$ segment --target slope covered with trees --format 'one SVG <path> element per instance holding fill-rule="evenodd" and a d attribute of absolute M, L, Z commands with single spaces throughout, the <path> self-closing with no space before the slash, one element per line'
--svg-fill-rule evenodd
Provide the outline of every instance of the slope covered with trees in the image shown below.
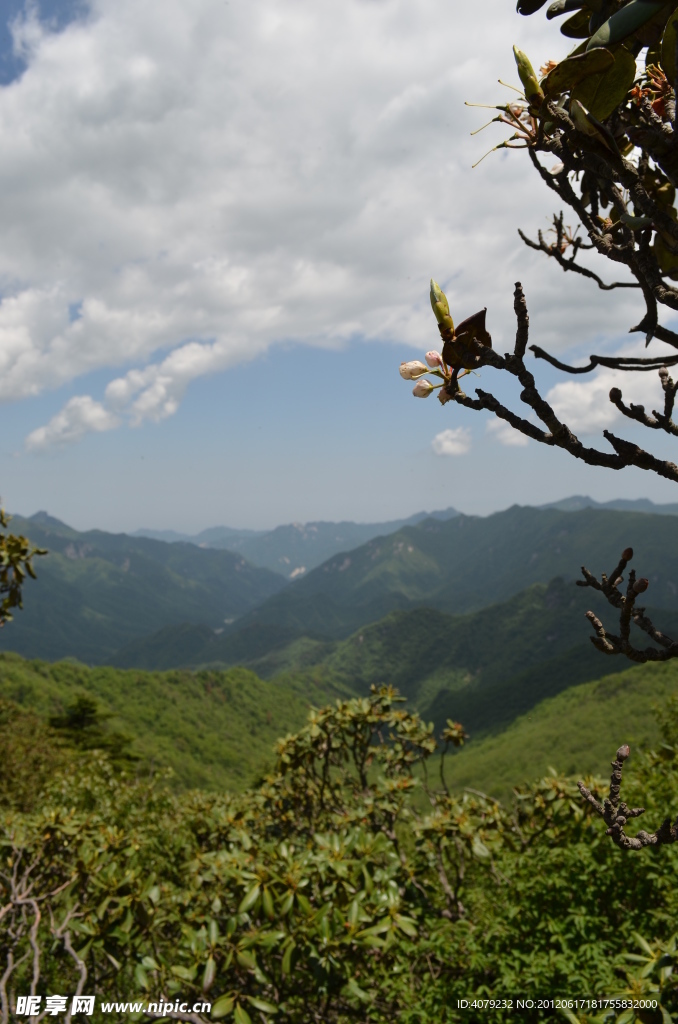
<path fill-rule="evenodd" d="M 2 637 L 2 646 L 32 657 L 55 659 L 71 656 L 92 663 L 103 661 L 130 640 L 184 620 L 204 624 L 213 629 L 224 628 L 225 620 L 232 621 L 286 585 L 284 578 L 265 569 L 254 568 L 240 556 L 227 551 L 207 551 L 190 544 L 174 544 L 100 531 L 78 532 L 49 517 L 24 520 L 14 516 L 11 527 L 26 534 L 34 544 L 49 551 L 40 561 L 40 585 L 35 587 L 22 615 L 16 619 L 12 632 Z"/>
<path fill-rule="evenodd" d="M 629 1022 L 670 1020 L 678 1010 L 676 980 L 674 846 L 662 851 L 664 871 L 648 870 L 644 858 L 624 856 L 606 839 L 589 804 L 583 804 L 572 780 L 552 775 L 519 791 L 512 809 L 476 794 L 450 795 L 432 779 L 424 788 L 415 781 L 436 746 L 431 732 L 417 717 L 401 711 L 393 693 L 385 690 L 314 712 L 301 732 L 279 743 L 271 773 L 245 795 L 172 794 L 159 782 L 124 773 L 109 754 L 81 758 L 76 749 L 55 751 L 68 759 L 27 806 L 19 778 L 5 778 L 1 827 L 3 946 L 8 966 L 0 983 L 2 1022 L 13 1019 L 17 993 L 67 991 L 97 994 L 93 1021 L 130 1019 L 129 1012 L 102 1011 L 101 1001 L 139 999 L 138 1019 L 157 1019 L 171 1002 L 173 1019 L 309 1023 L 485 1020 L 504 1023 L 518 1012 L 517 999 L 532 1000 L 518 1014 L 525 1022 L 552 1019 L 601 1020 L 599 1003 L 573 1008 L 572 997 L 614 1000 L 604 1019 Z M 625 783 L 630 800 L 642 793 L 650 820 L 678 796 L 676 703 L 664 712 L 662 752 L 643 757 Z M 450 723 L 446 742 L 460 743 L 463 733 Z M 607 782 L 588 778 L 587 785 L 602 796 Z M 554 1004 L 538 1007 L 546 992 Z"/>

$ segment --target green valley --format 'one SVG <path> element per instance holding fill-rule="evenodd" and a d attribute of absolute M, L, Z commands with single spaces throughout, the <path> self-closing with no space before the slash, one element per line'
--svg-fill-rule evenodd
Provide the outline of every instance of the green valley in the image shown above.
<path fill-rule="evenodd" d="M 112 724 L 133 739 L 132 752 L 156 767 L 171 767 L 181 787 L 203 787 L 215 790 L 240 790 L 253 783 L 272 760 L 275 739 L 299 728 L 305 720 L 310 704 L 322 704 L 339 691 L 311 687 L 307 689 L 264 681 L 246 669 L 233 669 L 227 672 L 186 672 L 150 673 L 83 666 L 76 663 L 27 661 L 14 654 L 0 655 L 0 699 L 9 700 L 44 717 L 62 713 L 81 695 L 94 699 L 104 712 L 112 714 Z"/>

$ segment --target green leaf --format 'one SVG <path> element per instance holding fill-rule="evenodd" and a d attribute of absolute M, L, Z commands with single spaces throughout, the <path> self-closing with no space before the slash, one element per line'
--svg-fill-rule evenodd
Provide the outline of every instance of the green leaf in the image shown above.
<path fill-rule="evenodd" d="M 216 975 L 216 964 L 213 957 L 209 957 L 206 964 L 203 974 L 202 988 L 206 993 L 214 982 Z"/>
<path fill-rule="evenodd" d="M 292 957 L 296 944 L 292 939 L 285 950 L 282 960 L 282 973 L 286 976 L 291 973 L 291 967 Z"/>
<path fill-rule="evenodd" d="M 247 1012 L 243 1007 L 238 1004 L 235 1008 L 234 1017 L 235 1024 L 252 1024 L 251 1018 Z"/>
<path fill-rule="evenodd" d="M 480 859 L 486 859 L 490 857 L 490 852 L 484 843 L 476 836 L 474 836 L 472 842 L 472 851 L 475 856 Z"/>
<path fill-rule="evenodd" d="M 153 970 L 160 970 L 159 966 L 155 960 L 149 956 L 144 956 L 141 961 L 143 966 L 148 969 Z"/>
<path fill-rule="evenodd" d="M 148 987 L 148 979 L 145 971 L 142 965 L 138 963 L 135 967 L 134 972 L 135 982 L 141 989 L 146 990 Z"/>
<path fill-rule="evenodd" d="M 570 57 L 560 62 L 540 83 L 543 91 L 547 97 L 553 97 L 572 88 L 585 78 L 593 74 L 601 74 L 608 70 L 614 63 L 614 55 L 604 48 L 597 48 L 576 56 Z"/>
<path fill-rule="evenodd" d="M 589 36 L 590 14 L 587 10 L 581 10 L 575 14 L 562 24 L 560 30 L 563 35 L 569 38 L 580 39 L 585 39 Z"/>
<path fill-rule="evenodd" d="M 212 1005 L 211 1015 L 213 1019 L 218 1019 L 231 1013 L 235 1002 L 234 997 L 223 995 Z"/>
<path fill-rule="evenodd" d="M 624 47 L 619 47 L 614 54 L 614 64 L 606 71 L 601 74 L 591 75 L 580 81 L 571 93 L 571 101 L 578 100 L 598 121 L 604 121 L 625 98 L 628 92 L 632 88 L 636 73 L 636 62 L 634 56 Z"/>
<path fill-rule="evenodd" d="M 171 972 L 177 977 L 185 981 L 193 982 L 197 973 L 197 967 L 195 966 L 189 969 L 182 966 L 171 966 Z"/>
<path fill-rule="evenodd" d="M 278 1007 L 277 1005 L 257 997 L 247 996 L 248 1001 L 254 1008 L 266 1013 L 274 1014 L 278 1012 Z"/>
<path fill-rule="evenodd" d="M 272 896 L 269 888 L 264 888 L 262 891 L 262 907 L 265 915 L 269 920 L 273 920 L 275 916 L 274 906 Z"/>
<path fill-rule="evenodd" d="M 239 964 L 247 969 L 252 970 L 256 969 L 257 965 L 256 958 L 252 953 L 246 950 L 241 950 L 237 952 L 237 959 Z"/>
<path fill-rule="evenodd" d="M 148 898 L 155 904 L 157 904 L 160 898 L 160 890 L 159 886 L 155 885 L 147 892 Z"/>
<path fill-rule="evenodd" d="M 418 933 L 415 921 L 411 918 L 397 914 L 395 918 L 396 923 L 399 929 L 407 935 L 411 937 L 416 937 Z"/>
<path fill-rule="evenodd" d="M 654 952 L 652 948 L 645 938 L 640 934 L 634 931 L 633 935 L 635 942 L 645 951 L 647 955 L 654 958 Z"/>
<path fill-rule="evenodd" d="M 351 978 L 346 985 L 346 991 L 362 1002 L 370 1002 L 371 998 L 369 994 L 358 985 L 354 978 Z"/>
<path fill-rule="evenodd" d="M 374 936 L 390 930 L 392 923 L 390 916 L 381 920 L 377 924 L 362 930 L 357 934 L 357 938 L 361 938 L 370 936 Z"/>
<path fill-rule="evenodd" d="M 620 42 L 630 36 L 637 30 L 653 18 L 666 4 L 661 2 L 648 2 L 648 0 L 631 0 L 631 2 L 611 16 L 592 36 L 587 45 L 587 49 L 602 47 Z"/>
<path fill-rule="evenodd" d="M 259 883 L 255 883 L 246 894 L 239 905 L 238 909 L 238 913 L 245 913 L 251 909 L 255 904 L 260 892 L 260 887 Z"/>

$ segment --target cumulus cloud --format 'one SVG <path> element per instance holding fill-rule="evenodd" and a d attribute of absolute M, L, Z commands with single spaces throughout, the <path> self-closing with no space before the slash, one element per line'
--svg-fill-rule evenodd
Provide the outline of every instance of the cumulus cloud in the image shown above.
<path fill-rule="evenodd" d="M 498 344 L 513 332 L 512 285 L 519 271 L 527 290 L 534 340 L 558 350 L 583 337 L 612 337 L 638 316 L 638 298 L 632 292 L 610 301 L 522 246 L 515 227 L 543 228 L 552 203 L 527 170 L 525 154 L 497 155 L 472 172 L 469 165 L 501 135 L 469 138 L 480 113 L 463 107 L 464 99 L 498 102 L 503 96 L 497 77 L 517 80 L 508 39 L 519 38 L 537 63 L 557 54 L 558 36 L 543 18 L 520 19 L 504 0 L 458 6 L 442 0 L 318 1 L 260 0 L 256 5 L 224 4 L 222 0 L 91 0 L 86 16 L 54 35 L 33 17 L 15 24 L 16 44 L 29 64 L 21 78 L 0 90 L 0 216 L 0 400 L 13 400 L 62 385 L 96 369 L 111 371 L 105 402 L 109 422 L 134 423 L 173 415 L 189 382 L 251 358 L 279 339 L 309 345 L 330 345 L 361 338 L 413 343 L 417 351 L 431 347 L 432 325 L 427 293 L 430 274 L 446 286 L 456 321 L 487 304 L 489 325 Z M 47 425 L 41 437 L 63 441 L 83 436 Z M 73 414 L 70 402 L 62 412 L 66 423 Z"/>
<path fill-rule="evenodd" d="M 471 447 L 472 439 L 470 428 L 459 427 L 446 429 L 435 436 L 432 441 L 432 448 L 435 454 L 441 456 L 458 456 L 467 454 Z"/>
<path fill-rule="evenodd" d="M 487 433 L 492 435 L 501 445 L 523 447 L 529 444 L 529 438 L 515 429 L 506 421 L 499 419 L 488 420 L 486 428 Z"/>
<path fill-rule="evenodd" d="M 117 426 L 120 421 L 102 405 L 88 396 L 75 396 L 47 424 L 33 431 L 26 439 L 26 446 L 29 451 L 40 452 L 56 446 L 61 446 L 79 440 L 87 433 L 107 431 Z"/>

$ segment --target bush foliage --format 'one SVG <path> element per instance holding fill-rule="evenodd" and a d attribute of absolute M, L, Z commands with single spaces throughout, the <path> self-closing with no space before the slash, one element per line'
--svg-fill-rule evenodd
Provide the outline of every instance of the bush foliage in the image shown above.
<path fill-rule="evenodd" d="M 212 1013 L 192 1020 L 327 1022 L 508 1020 L 508 1009 L 459 1010 L 457 999 L 515 999 L 520 996 L 655 998 L 662 1010 L 594 1012 L 570 1020 L 667 1021 L 678 1011 L 674 933 L 678 899 L 673 881 L 678 853 L 672 846 L 630 857 L 611 844 L 572 781 L 554 775 L 517 791 L 511 808 L 474 792 L 450 793 L 422 769 L 437 746 L 430 726 L 402 708 L 394 690 L 383 689 L 312 712 L 304 729 L 278 742 L 275 769 L 246 794 L 175 793 L 161 777 L 142 777 L 118 746 L 107 752 L 80 749 L 73 728 L 44 729 L 42 755 L 55 761 L 32 805 L 26 799 L 19 766 L 2 787 L 0 951 L 7 969 L 0 983 L 2 1021 L 11 1021 L 17 995 L 31 990 L 45 994 L 82 992 L 113 1000 L 209 1000 Z M 627 798 L 642 798 L 651 820 L 675 803 L 678 790 L 678 704 L 674 699 L 663 719 L 660 752 L 645 756 L 626 780 Z M 443 737 L 449 746 L 464 742 L 463 729 L 450 722 Z M 523 1020 L 556 1019 L 560 1012 L 534 1009 L 520 1013 Z M 603 793 L 606 781 L 588 779 L 588 785 Z M 28 712 L 5 707 L 16 719 Z"/>

